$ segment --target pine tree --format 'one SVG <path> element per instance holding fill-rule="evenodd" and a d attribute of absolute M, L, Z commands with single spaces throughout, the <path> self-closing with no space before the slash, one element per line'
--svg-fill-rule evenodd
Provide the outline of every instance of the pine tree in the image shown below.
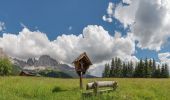
<path fill-rule="evenodd" d="M 152 77 L 156 77 L 153 75 L 155 75 L 156 67 L 156 63 L 153 57 L 152 64 Z M 160 67 L 160 66 L 159 65 L 159 67 Z M 158 71 L 158 70 L 157 69 L 157 71 Z"/>
<path fill-rule="evenodd" d="M 160 66 L 159 64 L 157 69 L 155 69 L 155 70 L 152 77 L 156 78 L 160 78 L 161 76 L 161 71 Z"/>
<path fill-rule="evenodd" d="M 128 69 L 127 71 L 127 66 L 124 61 L 123 64 L 122 75 L 123 77 L 127 77 Z"/>
<path fill-rule="evenodd" d="M 165 74 L 164 76 L 165 72 L 165 68 L 164 64 L 162 64 L 161 69 L 160 77 L 163 78 L 164 78 Z"/>
<path fill-rule="evenodd" d="M 144 77 L 145 72 L 143 71 L 145 71 L 144 68 L 144 63 L 142 59 L 140 59 L 139 66 L 139 77 Z"/>
<path fill-rule="evenodd" d="M 105 68 L 103 72 L 103 75 L 101 76 L 105 77 L 109 77 L 110 73 L 110 68 L 109 64 L 105 64 Z"/>
<path fill-rule="evenodd" d="M 148 60 L 146 57 L 144 67 L 144 77 L 149 78 L 147 77 L 151 77 L 151 73 Z"/>
<path fill-rule="evenodd" d="M 168 66 L 169 65 L 165 64 L 165 78 L 168 78 L 169 76 L 169 71 Z"/>
<path fill-rule="evenodd" d="M 140 69 L 139 71 L 140 67 L 139 62 L 136 62 L 136 65 L 134 73 L 134 77 L 140 77 Z"/>
<path fill-rule="evenodd" d="M 115 57 L 115 68 L 114 73 L 114 77 L 117 77 L 118 75 L 118 59 L 119 58 Z"/>
<path fill-rule="evenodd" d="M 114 73 L 115 67 L 115 62 L 114 58 L 112 58 L 111 65 L 110 73 L 110 77 L 114 77 L 115 75 L 115 71 Z"/>
<path fill-rule="evenodd" d="M 158 65 L 158 69 L 156 69 L 157 72 L 156 77 L 159 78 L 161 77 L 161 72 L 160 65 Z"/>
<path fill-rule="evenodd" d="M 134 71 L 133 66 L 133 62 L 131 60 L 129 63 L 128 61 L 127 72 L 127 77 L 133 77 L 133 69 Z"/>
<path fill-rule="evenodd" d="M 121 77 L 122 71 L 121 73 L 122 69 L 121 71 L 122 66 L 122 62 L 121 62 L 120 58 L 117 58 L 116 56 L 115 61 L 115 68 L 114 73 L 115 77 Z"/>
<path fill-rule="evenodd" d="M 135 68 L 134 76 L 136 77 L 140 77 L 141 78 L 145 76 L 145 72 L 144 67 L 145 64 L 141 58 L 139 62 L 138 62 L 136 67 Z"/>
<path fill-rule="evenodd" d="M 164 78 L 168 78 L 169 76 L 168 65 L 166 64 L 162 64 L 161 73 L 161 77 Z"/>
<path fill-rule="evenodd" d="M 150 73 L 150 77 L 152 77 L 153 70 L 152 66 L 153 66 L 152 60 L 150 58 L 149 61 L 149 65 L 148 65 Z"/>
<path fill-rule="evenodd" d="M 118 77 L 122 77 L 122 62 L 120 58 L 118 58 L 118 61 L 117 72 Z"/>

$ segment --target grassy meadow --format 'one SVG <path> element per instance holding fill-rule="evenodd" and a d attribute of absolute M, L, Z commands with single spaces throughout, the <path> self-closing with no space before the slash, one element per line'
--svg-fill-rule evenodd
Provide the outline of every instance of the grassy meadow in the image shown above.
<path fill-rule="evenodd" d="M 109 78 L 101 79 L 103 78 L 89 79 L 85 79 L 83 80 L 84 84 L 84 90 L 79 90 L 79 79 L 64 79 L 54 78 L 34 77 L 18 77 L 20 76 L 15 77 L 9 76 L 11 77 L 0 77 L 0 100 L 114 100 L 165 100 L 170 100 L 170 79 L 146 79 L 134 78 L 130 79 L 126 78 Z M 88 82 L 94 81 L 95 80 L 114 80 L 118 82 L 118 88 L 114 91 L 109 93 L 105 93 L 97 96 L 92 96 L 86 97 L 82 96 L 82 92 L 86 91 L 85 90 L 85 84 Z"/>

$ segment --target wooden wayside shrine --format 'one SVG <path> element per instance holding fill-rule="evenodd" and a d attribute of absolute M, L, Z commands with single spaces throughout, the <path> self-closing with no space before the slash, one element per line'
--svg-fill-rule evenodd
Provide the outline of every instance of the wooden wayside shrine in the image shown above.
<path fill-rule="evenodd" d="M 84 53 L 80 54 L 81 55 L 77 57 L 73 62 L 74 63 L 75 69 L 80 78 L 80 87 L 82 90 L 83 86 L 82 79 L 82 75 L 84 75 L 89 67 L 91 64 L 92 66 L 92 63 L 86 53 L 85 51 Z"/>

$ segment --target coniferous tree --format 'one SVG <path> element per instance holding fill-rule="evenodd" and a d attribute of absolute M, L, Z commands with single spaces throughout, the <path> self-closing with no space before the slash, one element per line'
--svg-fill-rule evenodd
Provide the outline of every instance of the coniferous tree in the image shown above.
<path fill-rule="evenodd" d="M 110 73 L 110 77 L 114 77 L 115 75 L 115 71 L 114 73 L 115 69 L 115 62 L 114 58 L 112 58 L 111 65 Z"/>
<path fill-rule="evenodd" d="M 134 73 L 134 77 L 139 77 L 140 75 L 140 71 L 139 73 L 140 69 L 139 71 L 140 67 L 139 62 L 136 62 L 136 65 Z"/>
<path fill-rule="evenodd" d="M 156 69 L 156 63 L 154 59 L 154 57 L 152 61 L 152 77 L 155 77 L 155 72 L 158 73 L 158 70 Z M 160 68 L 160 65 L 159 65 L 159 68 Z M 157 72 L 156 72 L 157 71 Z"/>
<path fill-rule="evenodd" d="M 152 77 L 153 70 L 152 65 L 153 67 L 152 59 L 149 59 L 149 61 L 148 65 L 149 63 L 148 67 L 149 65 L 150 77 Z"/>
<path fill-rule="evenodd" d="M 118 58 L 118 62 L 117 71 L 117 77 L 122 77 L 122 62 L 120 58 Z"/>
<path fill-rule="evenodd" d="M 169 77 L 169 73 L 168 66 L 167 64 L 162 64 L 161 68 L 160 65 L 156 66 L 156 63 L 154 59 L 149 59 L 148 61 L 147 57 L 143 62 L 143 58 L 142 60 L 141 58 L 139 62 L 136 62 L 134 69 L 133 67 L 133 63 L 132 61 L 128 62 L 125 62 L 121 60 L 122 59 L 115 57 L 117 58 L 113 58 L 111 62 L 111 68 L 108 62 L 108 64 L 105 64 L 105 67 L 103 73 L 103 77 L 137 77 L 141 78 L 145 77 L 145 78 L 149 77 L 160 78 L 165 78 Z"/>
<path fill-rule="evenodd" d="M 160 77 L 163 78 L 164 78 L 165 74 L 164 76 L 165 71 L 165 69 L 164 71 L 165 67 L 164 64 L 162 64 L 160 73 Z"/>
<path fill-rule="evenodd" d="M 169 65 L 165 64 L 165 74 L 164 74 L 166 79 L 167 78 L 169 77 L 169 71 L 168 66 Z"/>
<path fill-rule="evenodd" d="M 110 68 L 109 64 L 105 64 L 105 68 L 102 76 L 105 77 L 109 77 L 110 75 Z"/>
<path fill-rule="evenodd" d="M 115 66 L 114 73 L 114 77 L 117 77 L 118 75 L 118 59 L 119 58 L 115 57 Z"/>
<path fill-rule="evenodd" d="M 127 66 L 124 61 L 123 64 L 122 75 L 123 77 L 127 77 L 128 69 L 127 71 Z"/>
<path fill-rule="evenodd" d="M 140 59 L 139 66 L 139 77 L 144 77 L 145 72 L 144 71 L 144 63 L 142 59 Z"/>
<path fill-rule="evenodd" d="M 157 69 L 155 69 L 155 70 L 152 77 L 156 78 L 160 78 L 161 76 L 161 71 L 160 66 L 159 64 Z"/>
<path fill-rule="evenodd" d="M 127 73 L 127 77 L 133 77 L 133 69 L 134 71 L 133 66 L 133 62 L 131 60 L 129 63 L 128 61 L 127 71 L 128 69 Z"/>
<path fill-rule="evenodd" d="M 166 64 L 162 64 L 161 72 L 161 76 L 159 77 L 164 78 L 168 78 L 169 76 L 168 65 Z"/>
<path fill-rule="evenodd" d="M 147 77 L 151 77 L 151 71 L 149 65 L 148 59 L 146 57 L 144 67 L 144 77 L 149 78 Z"/>

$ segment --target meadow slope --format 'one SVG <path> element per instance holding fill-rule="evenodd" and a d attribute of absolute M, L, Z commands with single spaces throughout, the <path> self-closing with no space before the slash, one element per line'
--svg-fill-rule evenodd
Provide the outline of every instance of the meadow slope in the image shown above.
<path fill-rule="evenodd" d="M 109 78 L 101 79 L 103 78 L 89 79 L 85 79 L 83 80 L 84 84 L 84 89 L 86 83 L 89 82 L 96 80 L 113 80 L 117 81 L 119 85 L 117 89 L 115 91 L 108 93 L 103 94 L 96 97 L 82 97 L 81 93 L 85 91 L 86 90 L 80 91 L 79 88 L 79 79 L 64 79 L 54 78 L 34 77 L 22 77 L 16 76 L 18 77 L 13 77 L 9 76 L 11 77 L 0 77 L 0 100 L 80 100 L 84 99 L 85 100 L 114 100 L 112 99 L 119 100 L 170 100 L 170 79 L 149 79 L 131 78 L 127 79 L 123 78 Z"/>

